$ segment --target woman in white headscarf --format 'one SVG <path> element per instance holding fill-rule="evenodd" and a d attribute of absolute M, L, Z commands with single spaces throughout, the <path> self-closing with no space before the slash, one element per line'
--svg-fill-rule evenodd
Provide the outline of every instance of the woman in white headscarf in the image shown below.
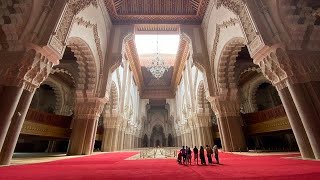
<path fill-rule="evenodd" d="M 213 148 L 214 154 L 217 164 L 219 164 L 219 158 L 218 153 L 218 149 L 217 145 L 214 145 Z"/>

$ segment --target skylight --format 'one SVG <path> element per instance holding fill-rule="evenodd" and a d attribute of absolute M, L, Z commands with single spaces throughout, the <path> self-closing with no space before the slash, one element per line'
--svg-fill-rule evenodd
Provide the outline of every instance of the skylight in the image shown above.
<path fill-rule="evenodd" d="M 137 51 L 139 55 L 153 54 L 157 53 L 157 38 L 158 40 L 158 48 L 159 54 L 170 54 L 175 55 L 177 52 L 179 44 L 180 39 L 179 35 L 135 35 L 135 40 Z"/>

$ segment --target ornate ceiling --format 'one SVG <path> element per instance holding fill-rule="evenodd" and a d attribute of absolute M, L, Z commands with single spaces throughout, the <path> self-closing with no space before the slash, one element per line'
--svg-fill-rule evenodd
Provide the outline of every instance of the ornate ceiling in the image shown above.
<path fill-rule="evenodd" d="M 182 72 L 188 53 L 188 43 L 180 37 L 180 42 L 177 54 L 176 55 L 168 54 L 162 54 L 161 56 L 165 62 L 165 63 L 171 67 L 164 74 L 161 78 L 157 79 L 148 71 L 146 67 L 150 61 L 153 56 L 149 55 L 145 55 L 139 56 L 137 53 L 134 41 L 133 39 L 127 43 L 126 49 L 127 57 L 130 63 L 131 70 L 133 71 L 135 81 L 136 81 L 138 86 L 141 93 L 141 98 L 145 99 L 162 100 L 169 98 L 174 98 L 175 94 L 176 88 L 181 78 Z"/>
<path fill-rule="evenodd" d="M 207 7 L 210 0 L 104 0 L 106 6 L 113 23 L 114 24 L 145 24 L 152 23 L 175 24 L 201 24 L 203 18 Z"/>

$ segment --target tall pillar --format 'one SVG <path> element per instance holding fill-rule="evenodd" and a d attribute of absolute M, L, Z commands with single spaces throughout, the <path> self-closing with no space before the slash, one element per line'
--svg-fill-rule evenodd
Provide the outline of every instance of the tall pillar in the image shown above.
<path fill-rule="evenodd" d="M 50 140 L 48 144 L 48 146 L 46 152 L 49 153 L 53 153 L 55 151 L 56 145 L 56 141 L 54 140 Z"/>
<path fill-rule="evenodd" d="M 225 146 L 224 141 L 225 143 L 222 131 L 221 123 L 219 118 L 217 118 L 217 126 L 218 124 L 219 134 L 220 138 L 222 147 L 222 151 L 225 151 Z"/>
<path fill-rule="evenodd" d="M 95 134 L 97 127 L 97 123 L 105 103 L 105 100 L 100 98 L 92 98 L 90 99 L 86 99 L 80 102 L 76 102 L 74 121 L 67 154 L 70 155 L 90 155 L 93 151 L 93 146 L 95 139 Z"/>
<path fill-rule="evenodd" d="M 125 132 L 122 130 L 120 130 L 118 146 L 118 150 L 123 150 L 124 148 L 124 142 Z"/>
<path fill-rule="evenodd" d="M 0 113 L 2 117 L 0 121 L 0 152 L 1 150 L 7 133 L 10 125 L 11 120 L 14 114 L 16 109 L 21 95 L 23 91 L 23 87 L 8 86 L 4 86 L 2 89 L 1 96 L 0 94 L 1 100 Z"/>
<path fill-rule="evenodd" d="M 14 115 L 11 121 L 10 126 L 8 131 L 4 142 L 3 147 L 1 150 L 0 157 L 0 165 L 6 165 L 10 164 L 14 151 L 16 145 L 26 116 L 33 97 L 35 90 L 31 92 L 24 90 L 22 94 Z"/>
<path fill-rule="evenodd" d="M 288 87 L 291 94 L 294 102 L 296 106 L 298 112 L 300 116 L 307 135 L 309 139 L 314 155 L 316 159 L 320 159 L 320 133 L 319 129 L 320 125 L 320 120 L 319 122 L 320 116 L 318 111 L 317 113 L 317 109 L 314 104 L 315 104 L 314 100 L 311 98 L 311 94 L 304 83 L 300 83 L 294 84 L 288 83 Z"/>
<path fill-rule="evenodd" d="M 223 138 L 223 143 L 225 152 L 226 151 L 244 151 L 247 149 L 242 127 L 241 123 L 240 110 L 240 106 L 237 97 L 230 97 L 219 96 L 215 97 L 210 97 L 210 102 L 212 107 L 221 126 L 221 130 L 220 134 L 222 134 Z"/>
<path fill-rule="evenodd" d="M 41 53 L 40 57 L 34 48 L 42 49 L 34 44 L 32 50 L 26 51 L 28 52 L 17 53 L 18 58 L 11 61 L 9 66 L 4 69 L 0 69 L 0 84 L 3 85 L 0 96 L 2 105 L 0 105 L 0 113 L 2 117 L 0 121 L 0 138 L 1 164 L 9 164 L 20 133 L 21 129 L 35 90 L 48 77 L 53 65 L 54 58 L 49 60 L 46 53 Z M 12 61 L 17 60 L 16 63 Z M 1 68 L 5 67 L 1 65 Z"/>
<path fill-rule="evenodd" d="M 115 151 L 119 150 L 119 145 L 118 147 L 120 136 L 120 132 L 119 127 L 116 126 L 115 130 L 114 128 L 114 133 L 113 138 L 114 136 L 112 143 L 112 147 L 111 151 Z"/>
<path fill-rule="evenodd" d="M 308 138 L 305 130 L 302 123 L 298 112 L 295 106 L 292 98 L 288 89 L 289 88 L 285 88 L 283 89 L 278 89 L 278 92 L 282 102 L 287 115 L 292 129 L 297 143 L 301 154 L 303 158 L 314 158 L 314 155 Z"/>
<path fill-rule="evenodd" d="M 308 138 L 315 158 L 320 160 L 320 131 L 318 130 L 320 126 L 320 112 L 319 114 L 320 106 L 319 92 L 314 90 L 312 82 L 320 81 L 320 74 L 318 66 L 320 52 L 314 51 L 309 51 L 305 49 L 293 50 L 289 50 L 285 48 L 285 44 L 277 44 L 275 45 L 263 50 L 263 53 L 257 53 L 257 55 L 254 59 L 254 63 L 260 66 L 262 72 L 272 83 L 276 85 L 279 90 L 280 86 L 284 88 L 288 87 L 291 96 L 304 128 L 303 132 L 302 128 L 295 111 L 294 108 L 289 106 L 292 103 L 288 103 L 284 100 L 286 110 L 290 111 L 292 113 L 287 113 L 290 123 L 295 134 L 296 138 L 301 154 L 306 157 L 312 157 L 308 145 L 308 141 L 304 142 L 305 137 L 304 132 L 305 132 Z M 300 146 L 303 146 L 306 145 L 306 147 L 300 149 Z M 284 95 L 284 93 L 278 90 L 280 94 Z"/>
<path fill-rule="evenodd" d="M 112 146 L 113 134 L 113 130 L 115 129 L 111 128 L 105 128 L 105 131 L 103 135 L 102 147 L 102 151 L 105 152 L 111 152 Z"/>
<path fill-rule="evenodd" d="M 98 125 L 99 117 L 93 121 L 89 121 L 92 122 L 92 125 L 89 127 L 93 130 L 92 131 L 91 133 L 88 133 L 87 137 L 86 135 L 85 146 L 85 154 L 91 154 L 94 150 L 94 146 L 96 138 L 96 136 Z"/>

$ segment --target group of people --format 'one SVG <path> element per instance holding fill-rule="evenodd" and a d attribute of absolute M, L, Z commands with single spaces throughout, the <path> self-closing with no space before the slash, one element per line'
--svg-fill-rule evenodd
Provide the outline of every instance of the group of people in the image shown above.
<path fill-rule="evenodd" d="M 203 146 L 200 146 L 200 149 L 199 151 L 196 145 L 193 149 L 194 159 L 194 165 L 196 162 L 198 166 L 198 160 L 199 154 L 198 152 L 200 151 L 200 155 L 201 165 L 206 165 L 205 152 L 206 151 L 208 162 L 208 164 L 213 164 L 212 158 L 213 154 L 217 164 L 219 164 L 219 160 L 218 149 L 217 145 L 214 145 L 212 148 L 208 145 L 207 144 L 205 150 Z M 179 151 L 178 158 L 177 160 L 179 164 L 183 164 L 186 165 L 190 164 L 191 166 L 192 153 L 191 148 L 187 146 L 183 146 L 181 150 Z"/>

